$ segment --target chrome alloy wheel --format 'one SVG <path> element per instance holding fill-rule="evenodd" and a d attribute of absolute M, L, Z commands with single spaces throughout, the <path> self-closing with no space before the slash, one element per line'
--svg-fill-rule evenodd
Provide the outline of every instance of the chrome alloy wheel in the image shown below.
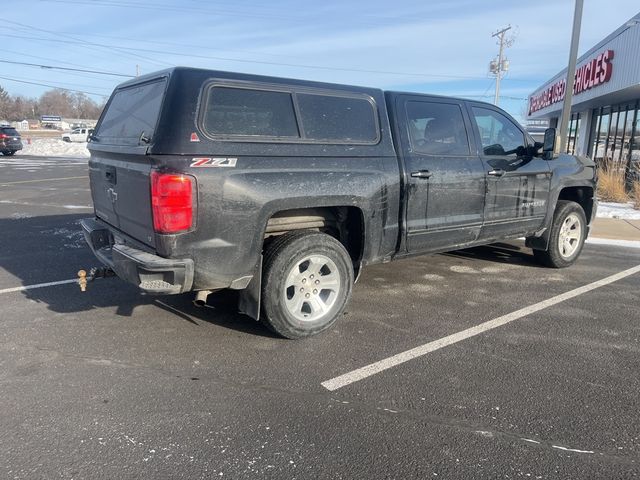
<path fill-rule="evenodd" d="M 287 276 L 284 287 L 284 298 L 286 307 L 289 313 L 299 321 L 313 321 L 325 315 L 335 304 L 341 285 L 341 279 L 336 263 L 326 256 L 318 254 L 306 257 L 295 264 Z"/>
<path fill-rule="evenodd" d="M 566 259 L 571 257 L 576 252 L 580 245 L 582 238 L 582 233 L 583 229 L 581 220 L 577 214 L 571 212 L 565 219 L 560 229 L 558 240 L 559 251 L 562 257 Z"/>

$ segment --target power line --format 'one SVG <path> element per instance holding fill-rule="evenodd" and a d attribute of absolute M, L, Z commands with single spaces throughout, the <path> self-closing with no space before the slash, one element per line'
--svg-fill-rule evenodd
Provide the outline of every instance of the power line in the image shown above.
<path fill-rule="evenodd" d="M 56 85 L 76 87 L 92 89 L 99 89 L 108 93 L 103 94 L 105 95 L 111 94 L 112 88 L 107 88 L 101 87 L 94 85 L 81 84 L 70 82 L 55 80 Z M 14 76 L 12 75 L 12 79 L 20 81 L 37 81 L 40 79 L 28 77 L 27 78 Z"/>
<path fill-rule="evenodd" d="M 42 68 L 43 69 L 51 69 L 78 72 L 90 73 L 97 74 L 120 77 L 129 78 L 133 78 L 133 75 L 128 75 L 116 73 L 101 71 L 94 70 L 63 67 L 48 65 L 36 64 L 30 63 L 5 60 L 0 59 L 0 63 L 4 63 Z"/>
<path fill-rule="evenodd" d="M 343 67 L 268 61 L 262 60 L 254 60 L 231 57 L 204 55 L 183 52 L 131 47 L 115 47 L 108 45 L 92 42 L 84 42 L 93 46 L 115 50 L 127 50 L 146 53 L 163 55 L 164 56 L 169 55 L 181 57 L 188 57 L 209 60 L 227 61 L 248 64 L 258 64 L 276 66 L 280 66 L 330 71 L 337 71 L 389 75 L 406 76 L 426 78 L 454 79 L 465 80 L 477 80 L 487 78 L 478 76 L 450 74 L 443 74 L 420 72 L 409 72 L 380 70 L 358 69 Z M 78 40 L 69 41 L 56 38 L 44 38 L 20 35 L 0 34 L 0 36 L 76 45 Z M 147 56 L 135 55 L 138 57 L 149 61 L 153 63 L 159 63 Z M 161 62 L 165 65 L 175 66 L 176 65 L 165 62 Z M 519 79 L 512 79 L 509 81 L 524 81 Z M 35 30 L 42 30 L 33 27 L 29 27 Z M 121 37 L 110 37 L 114 39 L 118 39 Z M 56 32 L 49 32 L 55 36 Z M 67 35 L 59 34 L 63 36 Z"/>
<path fill-rule="evenodd" d="M 289 14 L 256 12 L 254 8 L 250 10 L 237 10 L 226 8 L 205 9 L 189 6 L 177 6 L 165 4 L 160 4 L 156 2 L 152 7 L 154 11 L 162 11 L 178 13 L 188 12 L 219 17 L 231 17 L 254 18 L 272 20 L 308 21 L 317 16 L 313 14 L 293 16 Z M 112 7 L 128 9 L 138 9 L 149 10 L 148 4 L 125 1 L 101 0 L 42 0 L 51 3 L 61 3 L 67 5 L 81 5 L 94 7 L 98 6 L 103 7 Z M 383 23 L 367 22 L 361 20 L 361 18 L 349 18 L 348 22 L 370 27 L 379 27 L 384 25 Z"/>
<path fill-rule="evenodd" d="M 420 77 L 425 78 L 458 79 L 464 80 L 467 79 L 473 80 L 484 79 L 485 77 L 448 74 L 441 74 L 376 70 L 358 69 L 317 65 L 276 62 L 225 57 L 174 52 L 163 50 L 158 50 L 128 47 L 117 47 L 121 49 L 157 54 L 197 58 L 201 59 L 227 61 L 240 63 L 269 65 L 332 71 L 337 71 L 391 75 Z M 32 39 L 58 43 L 73 44 L 76 42 L 66 40 L 54 39 L 46 39 L 40 38 L 6 34 L 0 34 L 2 36 L 26 39 Z M 115 47 L 93 43 L 92 45 L 115 49 Z"/>
<path fill-rule="evenodd" d="M 210 46 L 200 44 L 196 44 L 169 42 L 153 39 L 147 39 L 135 37 L 128 37 L 108 35 L 92 33 L 91 38 L 101 38 L 109 40 L 113 40 L 129 42 L 134 42 L 140 44 L 152 44 L 156 46 L 164 45 L 173 47 L 190 49 L 187 51 L 193 51 L 193 49 L 202 50 L 210 50 Z M 272 53 L 261 51 L 254 51 L 241 49 L 221 48 L 217 46 L 216 51 L 228 52 L 237 54 L 241 54 L 263 56 L 279 58 L 299 59 L 302 57 L 295 55 L 291 55 Z M 68 32 L 59 32 L 63 34 Z"/>
<path fill-rule="evenodd" d="M 83 93 L 89 95 L 101 97 L 103 98 L 108 96 L 108 95 L 91 92 L 80 90 L 65 88 L 58 86 L 54 85 L 28 81 L 22 80 L 17 79 L 8 77 L 0 76 L 0 80 L 1 79 L 18 83 L 34 85 L 57 89 L 77 93 Z"/>
<path fill-rule="evenodd" d="M 146 58 L 138 54 L 126 52 L 124 48 L 90 42 L 70 35 L 39 28 L 29 25 L 14 21 L 10 21 L 5 19 L 0 18 L 0 21 L 10 24 L 14 28 L 17 26 L 40 32 L 43 32 L 49 35 L 61 36 L 69 39 L 73 41 L 62 42 L 63 43 L 70 43 L 76 46 L 85 48 L 96 47 L 104 49 L 110 52 L 117 51 L 132 58 L 143 59 L 151 63 L 154 63 L 158 65 L 172 65 L 165 62 L 159 61 L 152 59 Z M 48 38 L 38 38 L 30 37 L 32 39 L 49 42 L 60 42 L 60 40 Z M 22 38 L 15 35 L 2 34 L 2 35 L 11 37 Z"/>
<path fill-rule="evenodd" d="M 64 61 L 58 59 L 54 59 L 25 53 L 16 50 L 12 48 L 11 50 L 5 50 L 4 53 L 7 54 L 17 55 L 19 58 L 26 57 L 51 62 L 57 62 L 61 64 L 68 65 L 73 67 L 77 67 L 84 68 L 83 66 L 75 63 Z"/>

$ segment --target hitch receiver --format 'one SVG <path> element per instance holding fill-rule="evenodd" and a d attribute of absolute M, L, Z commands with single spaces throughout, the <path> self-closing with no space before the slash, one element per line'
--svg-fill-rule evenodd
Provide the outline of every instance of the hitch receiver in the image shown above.
<path fill-rule="evenodd" d="M 77 274 L 78 276 L 78 283 L 82 292 L 85 292 L 87 287 L 87 283 L 97 278 L 104 278 L 116 276 L 116 273 L 111 268 L 107 267 L 94 267 L 90 269 L 88 275 L 85 270 L 79 270 Z"/>

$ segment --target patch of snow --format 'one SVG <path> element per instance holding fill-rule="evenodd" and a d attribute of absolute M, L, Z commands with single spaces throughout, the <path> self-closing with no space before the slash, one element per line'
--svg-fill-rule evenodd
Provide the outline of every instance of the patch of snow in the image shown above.
<path fill-rule="evenodd" d="M 475 269 L 471 267 L 460 265 L 455 265 L 450 267 L 450 270 L 456 273 L 471 273 L 475 274 L 476 273 L 480 273 Z"/>
<path fill-rule="evenodd" d="M 431 281 L 438 281 L 443 279 L 444 277 L 440 275 L 436 274 L 426 274 L 422 277 L 426 280 Z"/>
<path fill-rule="evenodd" d="M 53 157 L 89 157 L 90 153 L 87 149 L 87 143 L 73 143 L 65 142 L 60 139 L 52 138 L 41 138 L 32 140 L 31 144 L 27 144 L 25 140 L 23 143 L 23 149 L 16 154 L 19 155 L 48 156 Z"/>
<path fill-rule="evenodd" d="M 636 220 L 640 219 L 640 210 L 634 209 L 632 202 L 625 203 L 603 202 L 598 202 L 597 217 L 602 218 L 613 218 L 631 220 Z"/>

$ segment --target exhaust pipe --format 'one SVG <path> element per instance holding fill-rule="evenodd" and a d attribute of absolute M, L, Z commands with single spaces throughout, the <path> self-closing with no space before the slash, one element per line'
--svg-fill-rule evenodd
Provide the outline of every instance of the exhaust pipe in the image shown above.
<path fill-rule="evenodd" d="M 198 307 L 204 307 L 206 304 L 208 296 L 212 293 L 214 293 L 210 290 L 203 290 L 197 292 L 194 301 L 193 299 L 193 304 Z"/>

